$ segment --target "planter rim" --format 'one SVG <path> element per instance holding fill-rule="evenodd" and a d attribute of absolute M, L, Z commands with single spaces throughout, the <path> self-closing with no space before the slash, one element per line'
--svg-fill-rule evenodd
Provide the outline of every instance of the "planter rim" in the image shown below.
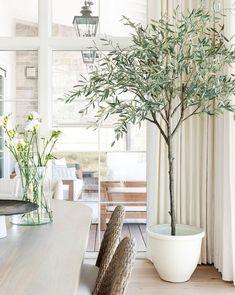
<path fill-rule="evenodd" d="M 158 225 L 154 225 L 147 228 L 147 233 L 150 235 L 148 236 L 158 238 L 162 240 L 171 240 L 178 241 L 200 239 L 204 237 L 206 232 L 202 229 L 198 227 L 189 225 L 181 224 L 177 224 L 176 227 L 176 235 L 171 237 L 170 232 L 170 224 L 156 224 Z M 184 233 L 182 234 L 177 235 L 177 229 Z"/>

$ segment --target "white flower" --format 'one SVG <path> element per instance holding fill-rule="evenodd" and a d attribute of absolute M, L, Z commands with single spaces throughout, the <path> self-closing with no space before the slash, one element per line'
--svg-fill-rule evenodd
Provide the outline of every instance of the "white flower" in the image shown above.
<path fill-rule="evenodd" d="M 39 128 L 39 127 L 41 123 L 40 121 L 36 120 L 32 120 L 26 125 L 25 130 L 26 131 L 31 131 L 31 132 L 35 129 Z"/>
<path fill-rule="evenodd" d="M 27 117 L 28 121 L 36 121 L 41 122 L 41 118 L 37 112 L 32 111 L 32 112 L 29 113 Z"/>
<path fill-rule="evenodd" d="M 19 138 L 14 138 L 11 142 L 11 144 L 15 146 L 16 147 L 18 147 L 18 145 L 25 145 L 25 141 L 23 139 Z"/>

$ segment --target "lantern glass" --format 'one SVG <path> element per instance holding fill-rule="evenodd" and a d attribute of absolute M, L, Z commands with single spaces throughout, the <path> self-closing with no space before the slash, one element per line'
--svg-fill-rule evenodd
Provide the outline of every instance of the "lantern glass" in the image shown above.
<path fill-rule="evenodd" d="M 82 37 L 93 37 L 96 35 L 98 26 L 99 19 L 98 16 L 88 16 L 90 17 L 82 16 L 75 16 L 73 22 L 73 23 L 77 36 Z"/>
<path fill-rule="evenodd" d="M 96 59 L 96 55 L 97 55 L 95 50 L 84 50 L 80 53 L 82 53 L 82 57 L 83 61 L 85 64 L 90 63 L 94 63 L 95 59 Z"/>

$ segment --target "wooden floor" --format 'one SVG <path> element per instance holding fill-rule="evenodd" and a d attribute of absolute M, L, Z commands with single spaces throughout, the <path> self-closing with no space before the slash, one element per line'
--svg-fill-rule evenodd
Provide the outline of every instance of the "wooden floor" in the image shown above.
<path fill-rule="evenodd" d="M 146 251 L 146 225 L 144 224 L 130 223 L 123 225 L 122 236 L 121 238 L 124 238 L 125 236 L 134 237 L 136 241 L 137 245 L 137 251 L 141 252 L 142 251 Z M 97 251 L 99 250 L 98 225 L 96 224 L 92 224 L 90 230 L 89 239 L 88 244 L 87 251 Z M 103 235 L 105 231 L 101 231 L 100 239 L 102 240 Z"/>
<path fill-rule="evenodd" d="M 216 294 L 224 295 L 235 295 L 235 288 L 231 282 L 226 282 L 222 281 L 220 273 L 211 265 L 205 265 L 199 266 L 193 275 L 190 281 L 183 283 L 179 283 L 175 284 L 162 281 L 159 277 L 152 263 L 146 260 L 142 259 L 137 259 L 126 291 L 125 295 L 218 295 Z M 95 260 L 91 259 L 87 259 L 85 263 L 95 263 Z"/>
<path fill-rule="evenodd" d="M 218 294 L 223 295 L 235 295 L 235 288 L 232 283 L 222 281 L 220 273 L 211 265 L 205 265 L 199 266 L 193 275 L 190 281 L 183 283 L 179 283 L 175 284 L 162 281 L 155 270 L 153 264 L 146 260 L 136 260 L 134 269 L 132 273 L 131 278 L 127 290 L 126 295 L 173 295 L 214 295 Z"/>

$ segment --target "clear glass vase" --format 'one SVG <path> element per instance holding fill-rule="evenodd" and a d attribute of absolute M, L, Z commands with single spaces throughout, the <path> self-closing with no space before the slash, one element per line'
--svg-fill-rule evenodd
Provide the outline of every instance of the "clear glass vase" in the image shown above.
<path fill-rule="evenodd" d="M 46 175 L 46 167 L 19 167 L 21 177 L 22 189 L 22 200 L 31 202 L 35 203 L 39 206 L 38 209 L 32 212 L 20 215 L 16 215 L 12 217 L 11 222 L 15 224 L 22 225 L 39 225 L 48 223 L 52 223 L 53 219 L 52 205 L 51 203 L 52 195 L 50 187 L 50 183 L 49 179 Z"/>

